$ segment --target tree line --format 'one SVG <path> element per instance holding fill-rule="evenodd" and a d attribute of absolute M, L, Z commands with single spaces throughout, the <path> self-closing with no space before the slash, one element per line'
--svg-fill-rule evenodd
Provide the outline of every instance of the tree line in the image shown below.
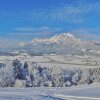
<path fill-rule="evenodd" d="M 22 64 L 20 60 L 16 59 L 9 64 L 0 63 L 0 87 L 43 87 L 67 87 L 75 85 L 87 84 L 91 84 L 95 82 L 100 82 L 100 68 L 68 68 L 64 69 L 58 68 L 55 66 L 51 68 L 49 68 L 42 66 L 38 65 L 36 62 L 32 62 L 30 63 L 26 61 Z"/>

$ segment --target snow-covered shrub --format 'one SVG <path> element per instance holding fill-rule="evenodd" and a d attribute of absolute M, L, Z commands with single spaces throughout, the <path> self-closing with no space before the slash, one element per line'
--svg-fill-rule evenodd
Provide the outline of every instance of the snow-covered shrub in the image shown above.
<path fill-rule="evenodd" d="M 48 87 L 52 87 L 52 82 L 50 81 L 44 81 L 41 85 L 41 86 Z"/>
<path fill-rule="evenodd" d="M 70 82 L 69 80 L 67 81 L 63 84 L 64 87 L 68 87 L 72 86 L 71 80 Z"/>
<path fill-rule="evenodd" d="M 25 80 L 22 80 L 16 79 L 14 86 L 15 87 L 19 88 L 18 87 L 20 88 L 25 87 L 26 87 L 26 83 Z"/>

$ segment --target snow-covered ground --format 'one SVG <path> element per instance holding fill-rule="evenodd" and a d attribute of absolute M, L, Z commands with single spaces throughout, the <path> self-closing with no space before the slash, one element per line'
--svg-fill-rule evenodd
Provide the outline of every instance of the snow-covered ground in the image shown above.
<path fill-rule="evenodd" d="M 9 62 L 15 60 L 13 59 L 18 59 L 22 62 L 26 62 L 24 61 L 31 62 L 37 62 L 38 64 L 39 65 L 47 67 L 52 67 L 56 66 L 58 68 L 70 68 L 68 67 L 73 68 L 85 68 L 83 67 L 88 68 L 95 67 L 100 65 L 99 57 L 91 56 L 92 57 L 87 56 L 83 56 L 73 55 L 75 56 L 69 55 L 50 55 L 36 56 L 32 56 L 26 55 L 20 54 L 22 55 L 14 56 L 0 56 L 0 62 L 4 62 L 9 61 Z"/>
<path fill-rule="evenodd" d="M 20 89 L 16 88 L 3 88 L 5 89 L 1 88 L 0 91 L 0 100 L 64 100 L 57 97 L 53 97 L 52 94 L 54 94 L 49 92 L 52 90 L 41 88 L 24 88 Z"/>
<path fill-rule="evenodd" d="M 100 100 L 100 85 L 94 84 L 95 85 L 90 85 L 80 86 L 68 88 L 41 88 L 43 87 L 39 88 L 40 87 L 36 88 L 1 88 L 0 91 L 0 100 Z"/>

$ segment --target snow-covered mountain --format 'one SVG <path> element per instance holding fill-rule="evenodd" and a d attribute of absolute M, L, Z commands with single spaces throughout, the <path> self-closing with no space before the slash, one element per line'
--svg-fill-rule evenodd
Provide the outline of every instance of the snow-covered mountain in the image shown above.
<path fill-rule="evenodd" d="M 66 45 L 70 45 L 74 47 L 79 46 L 77 47 L 83 46 L 90 43 L 91 42 L 85 41 L 84 41 L 74 36 L 73 34 L 69 33 L 63 33 L 55 35 L 53 37 L 49 38 L 35 38 L 30 42 L 26 42 L 28 43 L 21 42 L 19 45 L 23 47 L 26 46 L 36 45 L 41 44 L 52 44 L 50 43 L 54 44 L 63 45 L 61 46 Z"/>
<path fill-rule="evenodd" d="M 43 44 L 41 45 L 45 44 L 49 45 L 50 44 L 65 45 L 69 45 L 73 46 L 78 45 L 78 44 L 81 40 L 80 39 L 75 37 L 73 34 L 69 33 L 63 33 L 55 35 L 53 37 L 49 38 L 34 38 L 32 41 L 28 42 L 22 42 L 18 44 L 20 47 L 30 46 L 37 45 Z"/>
<path fill-rule="evenodd" d="M 55 52 L 53 51 L 58 52 L 58 51 L 61 52 L 79 52 L 80 49 L 80 51 L 87 50 L 85 51 L 91 50 L 96 51 L 100 51 L 100 42 L 94 41 L 83 40 L 79 38 L 78 38 L 72 34 L 70 33 L 60 33 L 62 34 L 58 34 L 50 38 L 40 38 L 42 39 L 36 38 L 34 39 L 30 42 L 25 43 L 23 42 L 19 44 L 20 47 L 31 48 L 32 48 L 37 51 L 41 50 L 42 51 L 43 49 L 43 52 L 48 52 L 52 51 Z"/>
<path fill-rule="evenodd" d="M 58 43 L 63 41 L 63 42 L 68 39 L 72 39 L 71 40 L 75 39 L 75 36 L 73 34 L 67 33 L 61 33 L 63 34 L 56 35 L 50 38 L 46 38 L 40 39 L 37 38 L 32 40 L 33 43 Z"/>

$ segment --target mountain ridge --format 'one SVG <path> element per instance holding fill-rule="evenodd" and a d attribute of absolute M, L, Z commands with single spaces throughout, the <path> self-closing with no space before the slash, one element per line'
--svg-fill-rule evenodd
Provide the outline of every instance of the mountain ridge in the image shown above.
<path fill-rule="evenodd" d="M 69 33 L 63 33 L 52 36 L 54 37 L 48 38 L 40 38 L 42 39 L 36 38 L 29 42 L 22 42 L 18 45 L 21 47 L 31 47 L 35 45 L 43 45 L 41 46 L 45 45 L 50 46 L 52 43 L 53 46 L 58 45 L 60 47 L 66 47 L 67 49 L 67 45 L 69 47 L 75 48 L 79 50 L 84 49 L 89 49 L 87 50 L 91 49 L 95 51 L 99 51 L 100 49 L 100 42 L 99 41 L 95 41 L 83 40 L 79 38 L 68 32 Z"/>

